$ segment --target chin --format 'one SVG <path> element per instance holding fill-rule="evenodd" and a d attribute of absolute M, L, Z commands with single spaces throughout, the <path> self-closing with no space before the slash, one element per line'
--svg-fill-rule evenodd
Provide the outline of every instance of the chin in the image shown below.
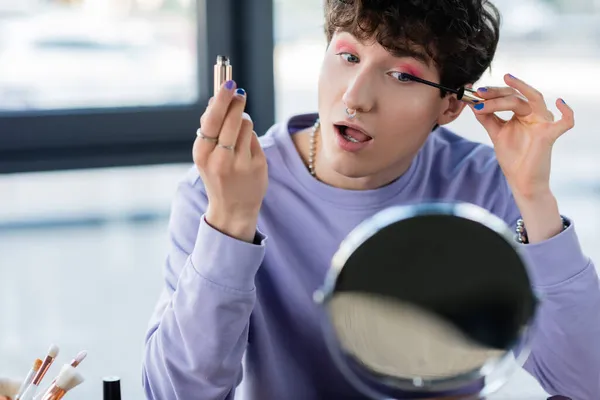
<path fill-rule="evenodd" d="M 366 170 L 360 157 L 346 153 L 334 147 L 333 151 L 326 151 L 325 157 L 329 168 L 341 175 L 350 178 L 360 178 L 368 175 Z"/>
<path fill-rule="evenodd" d="M 366 175 L 364 171 L 354 166 L 346 164 L 339 163 L 331 165 L 331 168 L 339 174 L 348 178 L 361 178 Z"/>

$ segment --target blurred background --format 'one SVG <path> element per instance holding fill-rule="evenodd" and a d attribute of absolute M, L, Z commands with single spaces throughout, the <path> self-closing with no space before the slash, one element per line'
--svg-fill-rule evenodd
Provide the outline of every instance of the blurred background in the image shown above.
<path fill-rule="evenodd" d="M 0 376 L 25 374 L 34 358 L 43 356 L 52 342 L 60 345 L 59 366 L 84 348 L 90 353 L 81 368 L 87 380 L 75 398 L 100 399 L 103 375 L 119 375 L 125 399 L 143 399 L 140 367 L 146 326 L 162 285 L 162 269 L 167 250 L 167 219 L 176 184 L 191 165 L 191 146 L 200 117 L 211 91 L 212 67 L 217 54 L 231 54 L 235 77 L 249 92 L 249 109 L 262 133 L 274 122 L 297 113 L 316 111 L 316 85 L 324 43 L 321 0 L 206 0 L 0 0 Z M 502 39 L 495 63 L 480 84 L 500 85 L 503 73 L 512 73 L 540 89 L 559 118 L 553 101 L 561 96 L 575 109 L 576 127 L 557 142 L 553 161 L 553 185 L 563 213 L 574 219 L 585 250 L 600 266 L 599 232 L 600 228 L 600 133 L 596 120 L 600 104 L 600 0 L 496 0 L 504 16 Z M 545 398 L 537 384 L 525 373 L 517 375 L 494 399 L 524 399 Z M 471 139 L 489 143 L 488 137 L 468 111 L 449 127 Z"/>

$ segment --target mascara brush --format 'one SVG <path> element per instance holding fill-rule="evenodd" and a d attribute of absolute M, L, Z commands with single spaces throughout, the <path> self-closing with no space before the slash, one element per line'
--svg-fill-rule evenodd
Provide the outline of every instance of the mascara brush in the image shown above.
<path fill-rule="evenodd" d="M 71 362 L 70 365 L 75 368 L 76 367 L 87 357 L 87 351 L 80 351 L 76 356 Z"/>

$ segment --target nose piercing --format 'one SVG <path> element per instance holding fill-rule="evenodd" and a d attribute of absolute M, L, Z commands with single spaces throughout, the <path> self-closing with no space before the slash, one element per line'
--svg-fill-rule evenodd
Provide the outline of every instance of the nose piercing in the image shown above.
<path fill-rule="evenodd" d="M 347 108 L 345 110 L 347 116 L 351 119 L 355 118 L 356 114 L 357 113 L 355 109 L 351 109 Z"/>

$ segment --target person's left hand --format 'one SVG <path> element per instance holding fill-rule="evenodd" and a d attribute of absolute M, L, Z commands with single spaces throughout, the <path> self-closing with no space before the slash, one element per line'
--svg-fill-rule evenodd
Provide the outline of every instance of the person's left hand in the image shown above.
<path fill-rule="evenodd" d="M 525 199 L 531 199 L 538 195 L 550 193 L 550 178 L 551 156 L 553 145 L 559 137 L 574 126 L 574 112 L 561 98 L 556 101 L 556 105 L 563 117 L 555 122 L 552 112 L 548 110 L 543 96 L 539 91 L 512 75 L 505 75 L 504 80 L 509 87 L 485 87 L 476 94 L 487 101 L 475 105 L 470 105 L 477 119 L 487 131 L 494 146 L 497 160 L 515 196 Z M 511 110 L 514 114 L 510 120 L 504 120 L 493 113 Z"/>

